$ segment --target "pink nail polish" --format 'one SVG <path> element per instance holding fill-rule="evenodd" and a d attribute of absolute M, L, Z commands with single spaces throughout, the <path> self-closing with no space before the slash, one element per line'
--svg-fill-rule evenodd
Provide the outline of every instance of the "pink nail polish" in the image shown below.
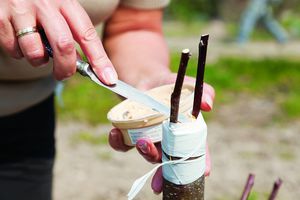
<path fill-rule="evenodd" d="M 138 147 L 144 154 L 148 154 L 150 151 L 150 150 L 146 141 L 141 141 L 138 143 Z"/>
<path fill-rule="evenodd" d="M 212 109 L 213 107 L 213 102 L 210 96 L 208 94 L 205 98 L 205 101 L 210 108 Z"/>

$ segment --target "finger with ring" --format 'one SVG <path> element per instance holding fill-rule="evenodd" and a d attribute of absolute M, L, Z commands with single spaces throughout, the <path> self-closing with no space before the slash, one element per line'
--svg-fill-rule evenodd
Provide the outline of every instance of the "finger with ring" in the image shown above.
<path fill-rule="evenodd" d="M 22 29 L 16 32 L 16 37 L 19 38 L 26 35 L 34 33 L 38 32 L 37 31 L 37 27 L 29 27 Z"/>
<path fill-rule="evenodd" d="M 48 56 L 46 53 L 36 26 L 37 21 L 34 12 L 28 6 L 28 9 L 25 5 L 23 8 L 17 9 L 17 7 L 13 13 L 11 21 L 16 32 L 15 32 L 17 39 L 18 37 L 18 42 L 22 52 L 26 59 L 34 66 L 39 66 L 46 63 L 48 60 Z"/>

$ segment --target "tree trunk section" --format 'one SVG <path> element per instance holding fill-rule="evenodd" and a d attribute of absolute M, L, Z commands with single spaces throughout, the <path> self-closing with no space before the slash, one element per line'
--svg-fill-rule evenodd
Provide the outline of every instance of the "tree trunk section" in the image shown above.
<path fill-rule="evenodd" d="M 168 181 L 164 179 L 163 186 L 163 200 L 204 200 L 204 191 L 205 181 L 205 177 L 203 174 L 200 178 L 193 182 L 189 184 L 185 185 L 177 185 Z"/>

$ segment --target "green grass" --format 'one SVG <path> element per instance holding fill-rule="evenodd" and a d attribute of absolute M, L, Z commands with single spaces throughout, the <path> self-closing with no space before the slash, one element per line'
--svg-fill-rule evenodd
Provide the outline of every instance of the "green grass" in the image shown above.
<path fill-rule="evenodd" d="M 224 58 L 213 64 L 208 64 L 205 73 L 205 81 L 214 86 L 217 95 L 215 107 L 229 102 L 233 102 L 236 96 L 243 93 L 256 97 L 262 98 L 266 98 L 275 103 L 282 110 L 282 116 L 279 116 L 279 119 L 296 119 L 300 117 L 300 61 L 284 59 L 268 59 L 256 60 L 236 58 Z M 109 110 L 120 101 L 118 97 L 111 92 L 93 83 L 88 79 L 77 75 L 66 82 L 63 97 L 65 106 L 62 108 L 58 107 L 58 114 L 61 120 L 74 120 L 85 121 L 91 124 L 108 123 L 106 115 Z M 187 74 L 195 77 L 197 61 L 195 55 L 190 61 Z M 173 54 L 171 60 L 172 71 L 177 71 L 179 60 L 179 54 Z"/>
<path fill-rule="evenodd" d="M 251 191 L 249 196 L 248 199 L 249 200 L 258 200 L 262 198 L 259 198 L 259 194 L 257 193 L 259 192 Z"/>
<path fill-rule="evenodd" d="M 63 94 L 64 107 L 58 107 L 58 114 L 61 119 L 69 119 L 76 120 L 85 121 L 92 124 L 107 123 L 106 113 L 115 105 L 121 100 L 109 91 L 91 82 L 89 79 L 78 76 L 80 75 L 76 75 L 66 82 L 65 87 Z"/>
<path fill-rule="evenodd" d="M 168 21 L 164 22 L 164 26 L 163 27 L 165 36 L 170 38 L 171 37 L 179 37 L 186 36 L 184 37 L 195 36 L 199 36 L 203 30 L 204 26 L 208 25 L 206 24 L 208 23 L 202 20 L 198 20 L 200 21 L 191 21 L 183 23 L 184 22 L 172 21 Z"/>

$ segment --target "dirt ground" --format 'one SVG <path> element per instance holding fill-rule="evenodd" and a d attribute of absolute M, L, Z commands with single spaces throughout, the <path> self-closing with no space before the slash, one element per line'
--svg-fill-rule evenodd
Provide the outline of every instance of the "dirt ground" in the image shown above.
<path fill-rule="evenodd" d="M 266 195 L 270 193 L 273 183 L 279 176 L 283 181 L 283 185 L 279 193 L 278 200 L 292 200 L 299 199 L 300 193 L 299 187 L 300 183 L 300 153 L 299 149 L 300 143 L 300 122 L 279 123 L 273 122 L 273 117 L 278 111 L 274 104 L 265 99 L 253 99 L 249 97 L 239 96 L 233 104 L 220 105 L 215 109 L 216 117 L 208 122 L 208 140 L 212 161 L 212 173 L 206 180 L 206 200 L 237 200 L 240 196 L 249 172 L 256 175 L 253 191 L 260 193 L 260 199 L 267 199 Z M 107 144 L 93 145 L 82 142 L 72 142 L 75 135 L 83 131 L 101 135 L 107 134 L 111 127 L 110 125 L 100 125 L 95 128 L 80 122 L 59 122 L 57 129 L 57 139 L 58 149 L 55 170 L 54 193 L 54 200 L 118 200 L 126 199 L 126 195 L 135 179 L 140 177 L 154 167 L 142 159 L 135 150 L 125 153 L 115 152 Z M 222 56 L 235 55 L 254 57 L 284 56 L 295 57 L 300 53 L 300 43 L 294 41 L 282 46 L 272 42 L 260 43 L 251 43 L 243 47 L 238 46 L 233 43 L 226 44 L 219 41 L 227 34 L 222 31 L 222 24 L 213 24 L 205 31 L 219 33 L 212 37 L 209 49 L 209 63 Z M 188 47 L 195 52 L 194 44 L 198 41 L 198 37 L 181 40 L 177 38 L 167 38 L 171 50 L 176 51 Z M 150 200 L 155 199 L 162 199 L 150 190 L 150 179 L 136 199 Z"/>
<path fill-rule="evenodd" d="M 239 199 L 245 182 L 250 171 L 256 175 L 255 184 L 253 190 L 262 194 L 269 194 L 275 179 L 280 177 L 284 182 L 279 194 L 278 200 L 289 200 L 298 199 L 299 195 L 300 176 L 299 169 L 300 163 L 299 138 L 300 122 L 285 124 L 270 123 L 273 115 L 278 111 L 268 100 L 254 99 L 246 102 L 242 96 L 234 105 L 221 106 L 217 111 L 217 117 L 208 123 L 208 138 L 212 160 L 212 171 L 206 182 L 206 199 L 213 200 Z M 115 152 L 106 144 L 97 146 L 82 142 L 74 143 L 71 138 L 82 131 L 98 134 L 106 134 L 110 129 L 111 125 L 101 125 L 93 128 L 84 124 L 72 122 L 65 124 L 59 124 L 57 132 L 58 152 L 55 170 L 55 177 L 54 192 L 55 200 L 109 200 L 126 199 L 126 195 L 135 179 L 143 175 L 150 170 L 153 166 L 142 159 L 135 150 L 126 153 Z M 153 195 L 148 182 L 136 199 L 161 199 L 161 196 Z"/>

